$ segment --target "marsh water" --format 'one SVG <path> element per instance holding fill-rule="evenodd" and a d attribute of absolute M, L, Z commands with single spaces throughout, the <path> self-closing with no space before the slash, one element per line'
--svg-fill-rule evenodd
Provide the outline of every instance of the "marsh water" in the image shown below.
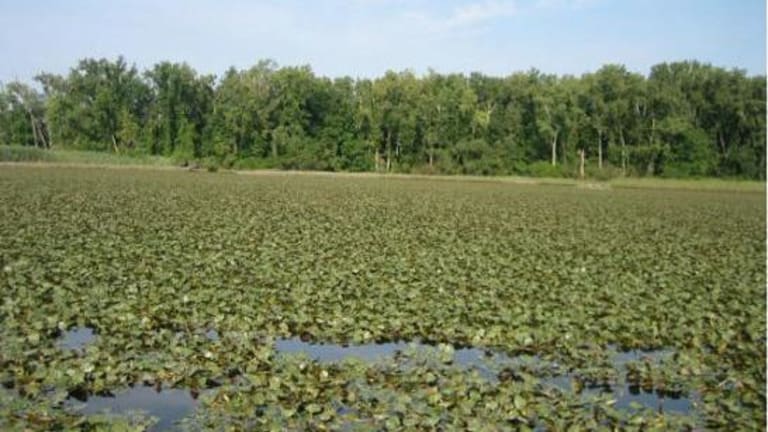
<path fill-rule="evenodd" d="M 189 391 L 181 389 L 156 389 L 150 386 L 136 386 L 117 393 L 111 396 L 90 396 L 81 402 L 82 407 L 80 412 L 84 414 L 101 414 L 105 413 L 117 415 L 124 415 L 137 412 L 156 418 L 157 422 L 149 430 L 162 431 L 173 429 L 178 422 L 193 413 L 198 401 L 193 398 Z"/>
<path fill-rule="evenodd" d="M 449 364 L 465 369 L 477 371 L 480 376 L 492 382 L 498 382 L 499 371 L 508 367 L 530 366 L 541 369 L 555 369 L 557 364 L 551 364 L 536 356 L 528 355 L 511 357 L 503 353 L 477 348 L 446 349 L 416 342 L 396 342 L 347 345 L 305 342 L 298 338 L 276 339 L 274 347 L 279 356 L 301 355 L 321 363 L 339 363 L 353 358 L 368 363 L 391 360 L 405 352 L 412 356 L 442 354 L 442 358 L 448 357 Z M 135 386 L 108 396 L 91 396 L 80 399 L 79 408 L 83 414 L 111 413 L 117 415 L 139 412 L 155 417 L 158 421 L 151 430 L 167 430 L 192 413 L 198 403 L 189 391 L 180 389 L 157 389 L 145 386 Z M 616 401 L 614 406 L 618 409 L 631 409 L 635 404 L 661 412 L 687 414 L 694 408 L 690 398 L 672 398 L 634 388 L 625 383 L 621 382 L 609 387 L 584 388 L 582 395 L 587 397 L 604 393 Z M 674 353 L 670 350 L 615 352 L 612 361 L 616 369 L 623 370 L 627 363 L 635 361 L 647 361 L 658 362 Z M 62 349 L 82 350 L 97 337 L 92 328 L 80 327 L 64 332 L 59 339 L 58 346 Z M 545 386 L 555 387 L 565 392 L 571 391 L 572 376 L 568 374 L 556 374 L 541 380 Z M 211 329 L 204 334 L 212 342 L 219 340 L 219 332 Z"/>
<path fill-rule="evenodd" d="M 410 351 L 435 351 L 435 347 L 431 345 L 409 342 L 376 343 L 357 345 L 321 344 L 305 342 L 297 338 L 277 340 L 275 344 L 276 352 L 286 355 L 295 354 L 305 355 L 319 362 L 330 363 L 339 362 L 352 358 L 370 362 L 392 358 L 400 352 Z M 655 392 L 648 392 L 633 387 L 626 383 L 620 383 L 607 387 L 587 387 L 582 390 L 582 394 L 587 397 L 600 394 L 609 394 L 616 400 L 615 407 L 619 409 L 630 409 L 633 403 L 661 412 L 671 412 L 683 414 L 690 412 L 693 408 L 691 399 L 684 397 L 665 397 Z M 498 373 L 507 366 L 531 365 L 543 369 L 554 369 L 554 366 L 536 356 L 527 355 L 511 357 L 503 353 L 475 348 L 462 348 L 453 350 L 453 364 L 464 369 L 473 369 L 489 381 L 498 382 Z M 674 354 L 672 350 L 656 350 L 654 351 L 616 351 L 612 359 L 613 366 L 621 371 L 629 362 L 642 361 L 650 361 L 656 363 Z M 571 391 L 572 376 L 568 374 L 561 374 L 542 379 L 544 385 L 556 387 L 565 392 Z"/>
<path fill-rule="evenodd" d="M 58 346 L 63 349 L 74 350 L 83 350 L 88 344 L 92 343 L 96 335 L 93 329 L 89 327 L 77 327 L 64 332 L 61 336 L 58 342 Z"/>

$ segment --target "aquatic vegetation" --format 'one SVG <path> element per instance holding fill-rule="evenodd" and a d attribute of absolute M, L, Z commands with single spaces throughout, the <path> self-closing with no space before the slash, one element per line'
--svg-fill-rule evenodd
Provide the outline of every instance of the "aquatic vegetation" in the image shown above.
<path fill-rule="evenodd" d="M 473 182 L 307 176 L 248 176 L 173 171 L 0 167 L 0 341 L 0 429 L 98 428 L 119 422 L 139 430 L 151 426 L 153 413 L 139 416 L 100 413 L 76 406 L 153 385 L 200 397 L 180 428 L 201 429 L 221 424 L 239 428 L 378 430 L 406 428 L 474 430 L 595 428 L 652 429 L 719 428 L 760 429 L 765 423 L 765 197 L 761 193 L 638 189 L 591 190 L 572 187 Z M 312 345 L 397 347 L 382 354 L 313 358 Z M 301 347 L 287 354 L 286 341 Z"/>

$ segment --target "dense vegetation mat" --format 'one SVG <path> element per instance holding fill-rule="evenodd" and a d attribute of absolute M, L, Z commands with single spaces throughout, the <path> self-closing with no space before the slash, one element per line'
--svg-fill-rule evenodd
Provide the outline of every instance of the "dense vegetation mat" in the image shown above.
<path fill-rule="evenodd" d="M 334 430 L 427 429 L 442 430 L 703 429 L 759 430 L 765 423 L 765 198 L 763 194 L 634 189 L 595 190 L 561 186 L 299 176 L 242 176 L 196 172 L 61 168 L 0 167 L 0 376 L 0 429 L 143 429 L 153 422 L 143 415 L 88 415 L 75 400 L 116 394 L 141 385 L 184 389 L 199 397 L 194 412 L 178 427 Z M 278 354 L 275 341 L 291 339 L 340 344 L 410 341 L 436 345 L 433 351 L 403 353 L 382 361 L 320 362 L 306 356 Z M 589 388 L 616 388 L 626 385 L 691 402 L 687 412 L 667 412 L 638 404 L 621 408 L 609 393 L 592 393 Z M 505 367 L 490 377 L 457 364 L 451 356 L 465 346 L 535 360 Z M 611 357 L 628 349 L 669 353 L 658 361 L 638 360 L 619 365 Z M 96 335 L 84 346 L 61 345 L 65 332 L 88 328 Z M 568 376 L 567 386 L 551 385 L 554 376 Z"/>

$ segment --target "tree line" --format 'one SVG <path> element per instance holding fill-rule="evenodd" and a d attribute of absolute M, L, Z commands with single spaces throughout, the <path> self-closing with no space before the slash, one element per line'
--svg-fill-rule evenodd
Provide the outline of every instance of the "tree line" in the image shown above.
<path fill-rule="evenodd" d="M 591 176 L 641 175 L 738 177 L 764 179 L 766 159 L 766 77 L 749 75 L 738 69 L 729 70 L 692 60 L 654 65 L 647 77 L 612 63 L 578 77 L 545 74 L 535 69 L 499 77 L 480 74 L 441 74 L 431 71 L 420 77 L 410 71 L 391 72 L 375 79 L 331 78 L 315 75 L 309 66 L 281 67 L 266 59 L 245 70 L 228 69 L 220 78 L 199 73 L 186 64 L 162 62 L 143 72 L 120 57 L 116 59 L 83 59 L 65 75 L 42 73 L 35 78 L 36 86 L 14 81 L 0 87 L 0 144 L 169 156 L 180 162 L 207 160 L 233 167 L 474 174 L 575 175 L 582 150 Z"/>

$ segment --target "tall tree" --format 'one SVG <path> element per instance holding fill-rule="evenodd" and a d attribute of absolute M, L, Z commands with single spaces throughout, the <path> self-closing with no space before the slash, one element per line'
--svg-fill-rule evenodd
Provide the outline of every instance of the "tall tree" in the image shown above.
<path fill-rule="evenodd" d="M 0 90 L 0 122 L 2 133 L 2 142 L 14 145 L 32 145 L 38 147 L 49 148 L 51 144 L 45 117 L 45 98 L 32 87 L 17 81 L 8 84 Z"/>
<path fill-rule="evenodd" d="M 124 149 L 130 148 L 134 143 L 124 141 L 119 137 L 127 135 L 121 128 L 131 127 L 130 123 L 143 126 L 151 97 L 148 86 L 142 81 L 135 66 L 129 66 L 121 56 L 116 61 L 87 59 L 79 62 L 78 66 L 72 69 L 66 79 L 56 79 L 49 76 L 40 76 L 39 79 L 47 90 L 49 100 L 47 112 L 48 122 L 51 126 L 53 142 L 67 142 L 77 148 L 96 150 L 111 150 L 118 153 Z M 130 122 L 126 121 L 125 116 L 130 117 Z"/>
<path fill-rule="evenodd" d="M 704 176 L 709 175 L 763 178 L 766 164 L 765 79 L 695 61 L 655 64 L 648 77 L 628 71 L 623 65 L 610 64 L 579 77 L 546 75 L 534 69 L 501 77 L 430 72 L 421 78 L 409 71 L 389 72 L 376 79 L 328 78 L 316 76 L 309 66 L 281 67 L 266 59 L 245 70 L 229 69 L 218 81 L 183 64 L 161 62 L 142 74 L 119 57 L 116 61 L 83 59 L 65 76 L 42 74 L 36 78 L 43 93 L 19 82 L 0 87 L 0 142 L 7 144 L 160 154 L 186 160 L 212 156 L 223 162 L 289 168 L 404 171 L 425 169 L 445 173 L 562 175 L 576 170 L 581 155 L 589 158 L 587 170 L 619 167 L 624 175 Z M 614 175 L 620 171 L 611 169 L 603 175 Z"/>
<path fill-rule="evenodd" d="M 146 144 L 152 154 L 176 155 L 187 159 L 203 156 L 204 135 L 212 108 L 214 91 L 214 76 L 200 76 L 189 65 L 166 62 L 157 64 L 145 74 L 150 84 L 152 92 L 152 103 L 150 107 L 146 128 L 147 132 Z"/>

